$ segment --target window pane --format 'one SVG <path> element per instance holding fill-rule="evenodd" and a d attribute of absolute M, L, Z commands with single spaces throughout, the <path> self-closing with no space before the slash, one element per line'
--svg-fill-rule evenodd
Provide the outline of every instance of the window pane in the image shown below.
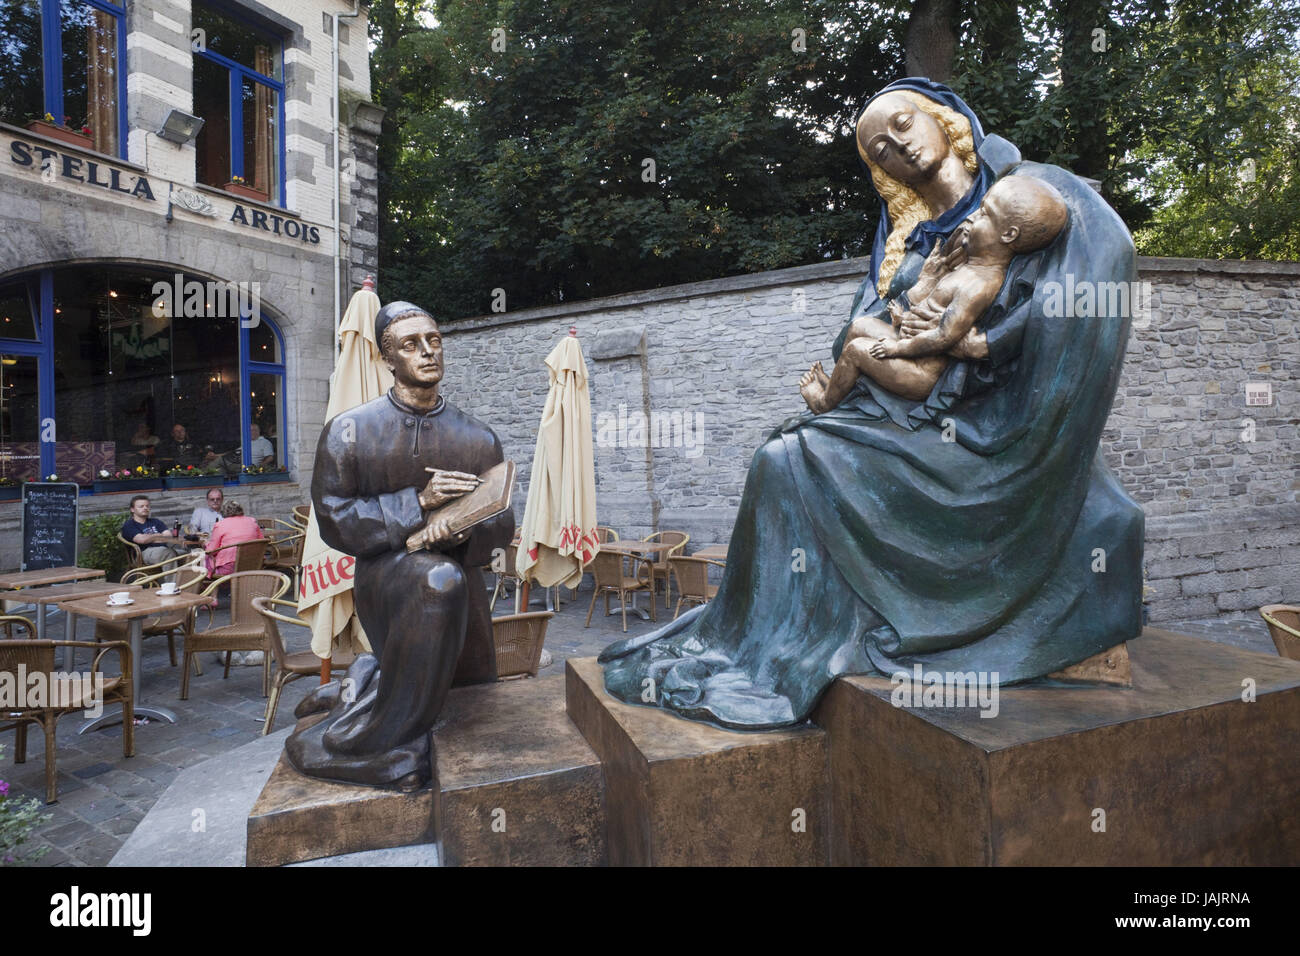
<path fill-rule="evenodd" d="M 64 94 L 63 117 L 56 117 L 72 128 L 90 133 L 94 149 L 114 155 L 118 154 L 118 105 L 117 18 L 86 4 L 65 0 L 61 6 L 62 60 Z"/>
<path fill-rule="evenodd" d="M 191 440 L 196 443 L 195 453 L 202 459 L 209 455 L 227 456 L 236 472 L 240 461 L 241 437 L 239 418 L 239 392 L 238 317 L 229 314 L 228 302 L 219 305 L 217 294 L 224 287 L 223 283 L 214 285 L 214 292 L 206 297 L 208 315 L 173 319 L 173 422 L 184 425 Z"/>
<path fill-rule="evenodd" d="M 37 389 L 38 361 L 35 357 L 0 355 L 0 475 L 18 481 L 38 480 L 40 476 Z"/>
<path fill-rule="evenodd" d="M 223 188 L 231 179 L 230 152 L 230 75 L 228 69 L 196 54 L 193 58 L 194 110 L 205 122 L 196 140 L 198 182 Z"/>
<path fill-rule="evenodd" d="M 279 363 L 283 361 L 280 350 L 278 339 L 267 322 L 263 321 L 249 329 L 249 345 L 250 349 L 249 360 L 255 362 Z"/>
<path fill-rule="evenodd" d="M 0 285 L 0 338 L 33 340 L 37 339 L 36 303 L 32 297 L 35 293 L 35 288 L 24 281 Z"/>
<path fill-rule="evenodd" d="M 280 42 L 249 25 L 203 3 L 194 2 L 192 10 L 194 28 L 205 30 L 204 42 L 207 49 L 277 81 L 281 80 L 280 55 Z"/>
<path fill-rule="evenodd" d="M 41 49 L 40 8 L 38 0 L 0 0 L 0 120 L 20 126 L 44 115 Z"/>
<path fill-rule="evenodd" d="M 254 438 L 249 449 L 248 461 L 252 464 L 284 464 L 282 420 L 282 376 L 270 374 L 251 374 L 250 379 L 250 424 L 260 432 L 261 440 Z M 254 432 L 250 426 L 250 435 Z"/>
<path fill-rule="evenodd" d="M 242 86 L 244 179 L 247 185 L 267 195 L 269 201 L 279 202 L 278 94 L 270 88 L 260 83 L 245 79 Z"/>

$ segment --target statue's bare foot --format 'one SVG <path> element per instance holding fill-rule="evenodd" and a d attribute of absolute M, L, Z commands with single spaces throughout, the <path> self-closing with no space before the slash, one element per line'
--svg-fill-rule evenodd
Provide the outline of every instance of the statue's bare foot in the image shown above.
<path fill-rule="evenodd" d="M 825 402 L 825 385 L 817 376 L 819 362 L 800 379 L 800 392 L 810 410 L 818 415 L 826 411 Z"/>
<path fill-rule="evenodd" d="M 828 387 L 830 381 L 830 377 L 825 371 L 820 360 L 812 365 L 812 371 L 818 382 L 822 385 L 823 390 Z"/>

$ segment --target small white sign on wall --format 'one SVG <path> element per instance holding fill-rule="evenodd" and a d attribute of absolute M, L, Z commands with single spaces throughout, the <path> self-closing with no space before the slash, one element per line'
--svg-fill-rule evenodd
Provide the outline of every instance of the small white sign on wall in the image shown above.
<path fill-rule="evenodd" d="M 1258 406 L 1269 406 L 1273 405 L 1271 383 L 1245 383 L 1247 407 Z"/>

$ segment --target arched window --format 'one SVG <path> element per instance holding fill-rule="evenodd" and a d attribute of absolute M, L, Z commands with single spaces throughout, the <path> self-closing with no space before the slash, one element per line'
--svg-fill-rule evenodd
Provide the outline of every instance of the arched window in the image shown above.
<path fill-rule="evenodd" d="M 52 474 L 88 486 L 100 475 L 143 466 L 161 470 L 190 465 L 234 480 L 248 464 L 285 465 L 284 364 L 281 334 L 262 310 L 253 284 L 214 281 L 189 274 L 115 264 L 51 268 L 0 282 L 0 476 L 22 481 Z"/>

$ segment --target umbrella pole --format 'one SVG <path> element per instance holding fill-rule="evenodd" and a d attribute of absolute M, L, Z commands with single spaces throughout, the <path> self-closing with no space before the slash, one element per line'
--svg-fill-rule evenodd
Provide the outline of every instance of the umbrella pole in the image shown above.
<path fill-rule="evenodd" d="M 320 684 L 325 685 L 331 680 L 331 673 L 332 657 L 327 657 L 322 659 Z"/>
<path fill-rule="evenodd" d="M 530 580 L 525 578 L 521 583 L 520 588 L 520 605 L 521 609 L 520 613 L 527 613 L 529 604 Z"/>

